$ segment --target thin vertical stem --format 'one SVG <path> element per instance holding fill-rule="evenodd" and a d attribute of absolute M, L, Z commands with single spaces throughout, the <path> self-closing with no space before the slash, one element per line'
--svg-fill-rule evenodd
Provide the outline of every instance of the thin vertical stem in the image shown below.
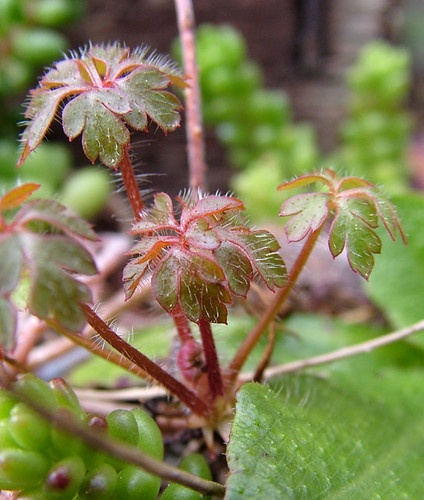
<path fill-rule="evenodd" d="M 200 331 L 206 363 L 209 386 L 211 393 L 213 399 L 224 394 L 223 383 L 216 350 L 210 323 L 202 317 L 201 317 L 198 323 Z"/>
<path fill-rule="evenodd" d="M 128 148 L 124 148 L 123 156 L 119 166 L 124 184 L 126 189 L 128 198 L 130 202 L 134 215 L 135 219 L 139 220 L 140 215 L 144 208 L 144 203 L 142 199 L 138 184 L 135 175 L 134 170 L 129 153 Z"/>
<path fill-rule="evenodd" d="M 207 168 L 205 160 L 204 145 L 204 136 L 202 123 L 201 102 L 199 83 L 198 70 L 195 51 L 195 24 L 192 0 L 175 0 L 175 4 L 182 49 L 184 71 L 189 79 L 188 86 L 185 90 L 186 126 L 190 183 L 190 187 L 196 190 L 199 189 L 205 191 L 206 187 L 206 174 Z"/>
<path fill-rule="evenodd" d="M 298 278 L 313 248 L 322 229 L 321 227 L 317 231 L 310 233 L 289 274 L 287 284 L 278 291 L 274 299 L 238 350 L 228 368 L 228 383 L 233 383 L 244 363 L 271 322 L 278 314 L 283 304 L 287 298 Z"/>
<path fill-rule="evenodd" d="M 190 326 L 187 319 L 183 313 L 181 306 L 178 305 L 174 310 L 172 314 L 172 317 L 177 330 L 178 335 L 182 344 L 189 340 L 194 340 L 191 331 Z"/>
<path fill-rule="evenodd" d="M 269 331 L 269 336 L 268 343 L 258 364 L 255 371 L 252 381 L 261 383 L 263 376 L 263 374 L 270 362 L 274 348 L 275 342 L 275 337 L 276 337 L 275 333 L 276 327 L 274 321 L 270 326 Z"/>
<path fill-rule="evenodd" d="M 85 314 L 87 321 L 94 330 L 115 349 L 128 359 L 145 371 L 153 378 L 181 400 L 180 401 L 198 415 L 207 416 L 209 412 L 207 405 L 190 390 L 139 351 L 128 343 L 118 335 L 86 304 L 81 303 L 80 305 Z"/>

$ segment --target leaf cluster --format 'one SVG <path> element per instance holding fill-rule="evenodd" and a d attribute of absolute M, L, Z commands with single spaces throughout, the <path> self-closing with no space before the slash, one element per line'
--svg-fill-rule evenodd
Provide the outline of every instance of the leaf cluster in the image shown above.
<path fill-rule="evenodd" d="M 374 185 L 359 177 L 350 177 L 340 178 L 333 170 L 327 169 L 322 172 L 301 176 L 294 180 L 280 185 L 278 189 L 282 190 L 298 188 L 315 183 L 322 188 L 312 192 L 298 194 L 286 200 L 281 206 L 280 215 L 289 218 L 285 225 L 285 232 L 289 242 L 302 240 L 311 233 L 321 229 L 328 220 L 332 219 L 329 231 L 329 248 L 334 258 L 346 250 L 349 265 L 353 271 L 368 279 L 374 265 L 374 254 L 380 254 L 382 245 L 381 240 L 376 231 L 381 223 L 393 241 L 398 233 L 405 243 L 406 239 L 397 216 L 395 207 Z"/>
<path fill-rule="evenodd" d="M 151 271 L 152 290 L 158 302 L 167 312 L 172 313 L 179 305 L 187 318 L 197 323 L 201 317 L 210 322 L 226 323 L 227 317 L 227 304 L 232 303 L 232 295 L 245 297 L 255 274 L 271 290 L 284 285 L 286 281 L 286 271 L 284 263 L 278 252 L 279 244 L 271 233 L 261 230 L 253 231 L 242 225 L 238 215 L 245 208 L 239 199 L 227 196 L 210 195 L 198 198 L 192 195 L 178 200 L 181 206 L 181 214 L 178 222 L 175 216 L 172 201 L 166 193 L 158 193 L 154 199 L 154 204 L 150 211 L 144 213 L 131 232 L 140 235 L 141 239 L 131 251 L 132 258 L 124 270 L 124 285 L 127 298 L 131 297 L 140 282 Z"/>
<path fill-rule="evenodd" d="M 19 163 L 23 162 L 29 154 L 40 145 L 60 107 L 63 130 L 70 141 L 82 133 L 82 145 L 85 153 L 89 160 L 94 163 L 98 156 L 106 166 L 117 168 L 123 156 L 124 147 L 129 145 L 130 138 L 129 127 L 146 131 L 148 126 L 148 117 L 166 132 L 179 127 L 181 103 L 174 95 L 165 89 L 172 83 L 184 87 L 184 80 L 178 69 L 167 60 L 154 54 L 150 56 L 147 47 L 131 50 L 116 43 L 114 44 L 88 47 L 82 50 L 79 56 L 74 54 L 69 58 L 59 62 L 42 77 L 37 88 L 31 92 L 25 115 L 27 122 L 21 139 L 22 145 L 22 153 Z"/>

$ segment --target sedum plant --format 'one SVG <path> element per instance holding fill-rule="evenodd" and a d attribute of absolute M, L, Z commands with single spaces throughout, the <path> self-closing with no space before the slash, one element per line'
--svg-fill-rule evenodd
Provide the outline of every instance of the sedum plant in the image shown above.
<path fill-rule="evenodd" d="M 288 198 L 281 204 L 280 216 L 286 218 L 284 229 L 289 242 L 302 242 L 302 247 L 290 269 L 286 268 L 277 239 L 269 230 L 252 229 L 243 217 L 244 203 L 229 195 L 207 194 L 203 188 L 201 143 L 195 121 L 196 78 L 186 60 L 187 78 L 173 63 L 143 48 L 131 50 L 119 44 L 89 46 L 52 66 L 41 79 L 38 87 L 30 92 L 19 165 L 40 145 L 54 119 L 58 117 L 70 141 L 81 135 L 83 151 L 93 163 L 98 157 L 105 166 L 120 171 L 133 212 L 132 234 L 135 239 L 122 274 L 126 301 L 132 300 L 144 285 L 149 287 L 160 308 L 172 318 L 178 338 L 175 372 L 168 371 L 120 336 L 92 305 L 93 294 L 84 276 L 96 273 L 95 262 L 85 244 L 98 238 L 89 225 L 55 201 L 31 198 L 38 186 L 26 183 L 4 194 L 0 201 L 0 304 L 2 311 L 0 421 L 0 438 L 7 444 L 0 450 L 0 489 L 15 490 L 23 498 L 157 498 L 161 478 L 169 484 L 162 498 L 200 498 L 200 494 L 241 498 L 244 486 L 237 483 L 237 476 L 245 480 L 252 464 L 239 459 L 242 440 L 256 432 L 240 430 L 252 396 L 255 404 L 268 398 L 261 392 L 254 401 L 255 390 L 241 387 L 228 455 L 230 470 L 228 489 L 212 480 L 202 456 L 182 460 L 180 470 L 163 463 L 163 441 L 154 421 L 139 411 L 113 410 L 107 417 L 86 415 L 71 388 L 56 380 L 49 384 L 17 372 L 26 371 L 25 359 L 17 360 L 16 348 L 22 334 L 15 310 L 23 307 L 51 328 L 101 356 L 161 386 L 179 402 L 174 410 L 174 425 L 202 430 L 211 458 L 219 452 L 219 442 L 227 438 L 237 392 L 246 379 L 241 369 L 268 331 L 270 340 L 251 379 L 260 381 L 271 358 L 276 321 L 320 235 L 327 233 L 329 250 L 335 258 L 345 251 L 352 271 L 368 279 L 382 246 L 378 228 L 385 230 L 392 240 L 405 238 L 394 207 L 373 184 L 359 177 L 342 177 L 328 169 L 299 177 L 279 186 L 279 190 L 315 188 Z M 150 207 L 142 198 L 130 156 L 130 129 L 146 132 L 151 121 L 168 133 L 180 125 L 181 102 L 170 90 L 170 85 L 185 88 L 190 149 L 199 148 L 191 157 L 191 188 L 174 202 L 166 193 L 156 193 Z M 246 297 L 254 280 L 268 290 L 270 298 L 252 328 L 238 345 L 229 364 L 222 365 L 212 325 L 233 322 L 231 304 Z M 400 339 L 402 335 L 384 337 L 379 344 L 359 344 L 345 356 Z M 106 344 L 99 348 L 83 331 L 85 321 Z M 38 418 L 45 435 L 42 442 L 27 432 Z M 183 53 L 194 55 L 194 43 L 185 30 Z M 22 477 L 24 469 L 35 462 L 39 463 L 30 476 Z M 158 420 L 165 426 L 173 421 L 171 417 Z M 261 428 L 260 419 L 249 424 Z"/>

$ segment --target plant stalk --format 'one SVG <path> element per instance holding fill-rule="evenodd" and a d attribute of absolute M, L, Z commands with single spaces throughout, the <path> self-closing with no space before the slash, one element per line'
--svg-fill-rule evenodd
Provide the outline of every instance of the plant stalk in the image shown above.
<path fill-rule="evenodd" d="M 186 125 L 186 129 L 189 169 L 189 184 L 192 189 L 206 191 L 206 174 L 207 168 L 205 160 L 204 145 L 204 135 L 202 122 L 201 101 L 198 70 L 196 59 L 195 34 L 195 23 L 193 7 L 191 0 L 175 0 L 178 26 L 181 42 L 184 71 L 189 79 L 189 85 L 185 90 Z"/>
<path fill-rule="evenodd" d="M 224 394 L 224 389 L 222 377 L 213 336 L 210 323 L 202 317 L 198 320 L 199 329 L 200 331 L 207 369 L 207 373 L 210 391 L 213 399 Z"/>
<path fill-rule="evenodd" d="M 144 204 L 137 181 L 131 159 L 129 153 L 129 147 L 125 147 L 124 150 L 122 159 L 119 166 L 124 184 L 126 189 L 127 195 L 129 200 L 136 220 L 140 220 L 140 215 L 144 208 Z"/>
<path fill-rule="evenodd" d="M 172 317 L 177 330 L 178 335 L 182 344 L 190 340 L 193 340 L 193 338 L 188 320 L 183 313 L 181 306 L 177 305 L 172 314 Z"/>
<path fill-rule="evenodd" d="M 325 354 L 287 363 L 282 365 L 269 368 L 264 372 L 264 379 L 269 379 L 275 376 L 297 372 L 306 368 L 334 362 L 348 358 L 360 354 L 368 353 L 373 350 L 403 339 L 411 335 L 424 330 L 424 319 L 412 325 L 391 333 L 354 345 L 336 350 Z"/>
<path fill-rule="evenodd" d="M 228 368 L 228 380 L 229 384 L 233 383 L 246 360 L 266 330 L 268 326 L 278 314 L 282 306 L 296 282 L 315 244 L 322 229 L 322 227 L 314 232 L 310 233 L 291 270 L 288 276 L 288 283 L 276 293 L 274 299 L 261 317 L 259 321 L 251 331 L 236 353 Z"/>
<path fill-rule="evenodd" d="M 196 396 L 196 394 L 190 390 L 180 382 L 165 371 L 159 366 L 135 348 L 129 344 L 112 330 L 87 304 L 81 303 L 80 305 L 85 314 L 87 321 L 99 335 L 111 345 L 115 349 L 128 359 L 145 371 L 174 395 L 197 415 L 206 416 L 209 414 L 209 409 L 205 402 Z"/>
<path fill-rule="evenodd" d="M 268 343 L 265 348 L 262 356 L 256 368 L 252 381 L 260 383 L 262 380 L 264 372 L 266 368 L 269 364 L 271 359 L 275 343 L 276 332 L 275 331 L 276 329 L 275 322 L 272 322 L 269 328 L 269 336 Z"/>
<path fill-rule="evenodd" d="M 73 349 L 77 345 L 84 348 L 93 354 L 126 370 L 130 373 L 141 378 L 146 379 L 149 375 L 137 365 L 132 362 L 127 358 L 104 346 L 97 346 L 91 335 L 89 338 L 79 335 L 75 335 L 75 333 L 67 331 L 54 321 L 52 320 L 46 320 L 46 323 L 53 329 L 68 339 L 73 343 L 71 345 Z M 34 369 L 41 365 L 41 363 L 29 364 L 30 369 Z M 60 354 L 66 353 L 70 350 L 67 349 L 60 352 Z"/>

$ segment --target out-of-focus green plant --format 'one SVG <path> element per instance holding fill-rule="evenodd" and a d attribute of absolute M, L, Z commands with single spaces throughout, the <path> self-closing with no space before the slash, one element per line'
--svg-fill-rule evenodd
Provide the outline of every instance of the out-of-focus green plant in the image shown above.
<path fill-rule="evenodd" d="M 411 82 L 411 63 L 409 54 L 404 48 L 394 46 L 382 41 L 375 41 L 365 46 L 361 52 L 356 63 L 347 75 L 347 82 L 350 93 L 348 116 L 340 127 L 341 137 L 340 147 L 330 159 L 332 163 L 366 178 L 375 183 L 382 183 L 389 192 L 402 192 L 408 186 L 409 172 L 407 157 L 408 145 L 412 128 L 411 116 L 404 110 Z"/>
<path fill-rule="evenodd" d="M 28 87 L 35 78 L 41 66 L 51 63 L 54 59 L 59 57 L 68 46 L 66 37 L 57 29 L 74 21 L 83 15 L 85 0 L 0 0 L 0 98 L 3 109 L 0 130 L 4 131 L 8 129 L 14 134 L 15 122 L 21 110 L 14 105 L 19 103 L 21 98 L 20 93 Z"/>
<path fill-rule="evenodd" d="M 42 184 L 37 195 L 47 197 L 55 196 L 60 192 L 72 167 L 72 159 L 69 149 L 63 145 L 53 142 L 42 145 L 36 155 L 29 159 L 19 170 L 15 167 L 19 155 L 16 140 L 17 124 L 21 119 L 21 109 L 22 93 L 35 79 L 41 67 L 50 63 L 61 55 L 68 45 L 67 39 L 60 29 L 79 19 L 84 12 L 85 0 L 0 0 L 0 104 L 2 111 L 0 119 L 0 182 L 3 192 L 23 182 L 34 182 Z M 110 190 L 101 173 L 94 172 L 99 187 L 97 201 L 89 197 L 84 199 L 80 198 L 80 203 L 75 203 L 72 189 L 76 182 L 81 186 L 88 181 L 86 174 L 75 173 L 72 186 L 67 187 L 63 196 L 80 215 L 90 217 L 95 215 L 104 204 Z"/>
<path fill-rule="evenodd" d="M 246 44 L 241 34 L 233 27 L 228 25 L 218 26 L 206 24 L 198 28 L 196 41 L 204 119 L 206 124 L 214 127 L 219 140 L 227 147 L 228 155 L 231 165 L 242 170 L 233 177 L 232 187 L 245 201 L 249 216 L 257 220 L 270 217 L 277 212 L 281 203 L 281 194 L 277 194 L 274 188 L 279 179 L 307 172 L 315 168 L 319 157 L 314 130 L 308 124 L 296 124 L 292 121 L 289 101 L 284 91 L 264 89 L 262 71 L 258 65 L 248 58 Z M 175 51 L 178 52 L 178 45 L 174 43 Z M 262 189 L 257 189 L 259 181 Z"/>

